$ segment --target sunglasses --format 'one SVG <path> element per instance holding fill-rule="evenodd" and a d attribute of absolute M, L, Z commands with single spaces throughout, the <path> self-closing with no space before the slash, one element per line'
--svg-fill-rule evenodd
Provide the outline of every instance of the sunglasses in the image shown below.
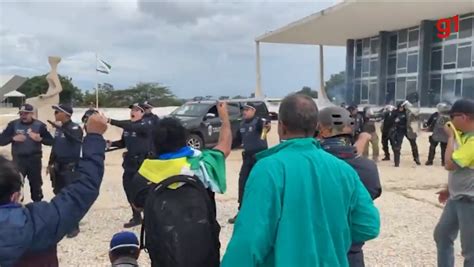
<path fill-rule="evenodd" d="M 456 117 L 462 116 L 465 114 L 459 113 L 452 113 L 451 115 L 450 113 L 450 118 L 453 119 Z"/>

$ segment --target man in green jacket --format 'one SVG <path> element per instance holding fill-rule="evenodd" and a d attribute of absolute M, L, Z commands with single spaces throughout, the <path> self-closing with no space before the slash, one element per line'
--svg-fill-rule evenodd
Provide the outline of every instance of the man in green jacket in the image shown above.
<path fill-rule="evenodd" d="M 282 144 L 257 154 L 257 163 L 251 173 L 246 185 L 243 204 L 236 222 L 233 234 L 222 263 L 223 267 L 234 267 L 272 266 L 279 267 L 296 266 L 300 267 L 331 266 L 348 266 L 347 254 L 352 242 L 362 242 L 378 237 L 380 226 L 379 213 L 357 174 L 349 165 L 324 151 L 313 137 L 318 123 L 318 108 L 311 98 L 297 94 L 288 96 L 282 101 L 279 112 L 279 121 L 278 132 Z"/>

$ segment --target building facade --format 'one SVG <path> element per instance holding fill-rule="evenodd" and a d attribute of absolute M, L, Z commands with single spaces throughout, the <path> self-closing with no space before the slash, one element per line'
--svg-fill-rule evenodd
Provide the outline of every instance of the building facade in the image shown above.
<path fill-rule="evenodd" d="M 418 92 L 421 107 L 433 107 L 440 102 L 445 101 L 452 102 L 459 98 L 474 98 L 474 13 L 459 14 L 458 24 L 451 22 L 451 34 L 446 38 L 438 37 L 437 21 L 425 20 L 421 21 L 420 25 L 389 32 L 381 31 L 378 35 L 360 39 L 348 39 L 346 47 L 346 97 L 347 103 L 378 105 L 395 104 L 402 100 L 409 99 Z"/>

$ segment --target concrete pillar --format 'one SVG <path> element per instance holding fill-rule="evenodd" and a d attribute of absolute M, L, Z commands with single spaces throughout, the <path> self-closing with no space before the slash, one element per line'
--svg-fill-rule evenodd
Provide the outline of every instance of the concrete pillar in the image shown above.
<path fill-rule="evenodd" d="M 418 64 L 418 73 L 417 92 L 419 92 L 420 106 L 427 106 L 429 100 L 428 95 L 430 79 L 431 57 L 431 49 L 433 32 L 434 22 L 425 20 L 420 23 L 419 49 Z"/>
<path fill-rule="evenodd" d="M 324 56 L 323 45 L 319 45 L 319 57 L 320 65 L 319 69 L 320 71 L 320 89 L 319 93 L 318 98 L 324 99 L 328 99 L 327 94 L 325 90 L 324 83 Z"/>
<path fill-rule="evenodd" d="M 388 32 L 380 32 L 379 35 L 378 59 L 378 79 L 377 102 L 378 105 L 385 105 L 386 91 L 386 78 L 387 72 L 388 56 L 389 34 Z"/>
<path fill-rule="evenodd" d="M 354 87 L 354 77 L 355 71 L 354 73 L 355 67 L 354 61 L 355 45 L 355 40 L 349 38 L 346 42 L 346 72 L 345 70 L 346 76 L 345 101 L 347 103 L 353 103 Z"/>
<path fill-rule="evenodd" d="M 256 82 L 255 97 L 258 98 L 263 98 L 263 94 L 261 86 L 261 74 L 260 55 L 260 42 L 257 41 L 256 44 Z"/>

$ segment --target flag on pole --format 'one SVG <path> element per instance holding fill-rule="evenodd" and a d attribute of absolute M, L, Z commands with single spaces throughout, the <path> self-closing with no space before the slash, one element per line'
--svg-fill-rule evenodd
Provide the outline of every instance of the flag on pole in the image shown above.
<path fill-rule="evenodd" d="M 97 64 L 96 71 L 107 74 L 109 74 L 111 69 L 111 65 L 107 63 L 103 60 L 99 59 L 97 59 Z"/>

